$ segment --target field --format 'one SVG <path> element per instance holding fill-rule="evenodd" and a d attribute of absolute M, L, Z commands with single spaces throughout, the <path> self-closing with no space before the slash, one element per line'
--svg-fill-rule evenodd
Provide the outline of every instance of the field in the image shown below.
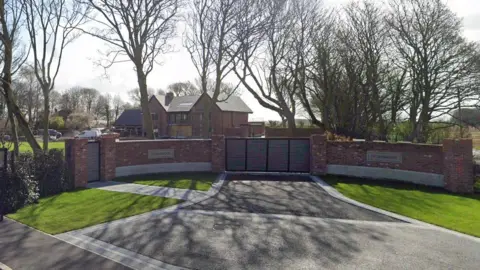
<path fill-rule="evenodd" d="M 49 149 L 57 149 L 64 150 L 65 146 L 65 144 L 63 141 L 60 141 L 56 142 L 49 142 Z M 32 148 L 30 146 L 27 142 L 21 142 L 19 147 L 21 153 L 32 152 Z M 13 151 L 13 144 L 9 144 L 8 146 L 9 151 Z M 42 147 L 43 149 L 43 142 L 39 142 Z"/>

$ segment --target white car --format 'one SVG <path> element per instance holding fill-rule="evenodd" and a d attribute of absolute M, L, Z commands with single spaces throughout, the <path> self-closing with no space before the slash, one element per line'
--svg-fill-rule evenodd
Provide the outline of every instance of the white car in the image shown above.
<path fill-rule="evenodd" d="M 74 137 L 78 138 L 98 139 L 101 135 L 102 134 L 100 130 L 95 129 L 93 130 L 86 130 L 82 132 L 76 136 Z"/>

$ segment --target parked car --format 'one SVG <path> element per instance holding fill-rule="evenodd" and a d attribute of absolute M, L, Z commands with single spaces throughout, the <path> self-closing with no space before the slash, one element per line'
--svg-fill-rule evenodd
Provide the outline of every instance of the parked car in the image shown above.
<path fill-rule="evenodd" d="M 101 131 L 97 129 L 93 129 L 91 130 L 86 130 L 75 136 L 75 138 L 82 138 L 95 139 L 101 136 Z"/>
<path fill-rule="evenodd" d="M 62 133 L 58 132 L 58 131 L 53 129 L 49 129 L 48 131 L 50 138 L 59 139 L 61 136 L 62 138 Z M 43 129 L 39 129 L 38 131 L 37 129 L 37 135 L 42 136 L 43 136 Z"/>

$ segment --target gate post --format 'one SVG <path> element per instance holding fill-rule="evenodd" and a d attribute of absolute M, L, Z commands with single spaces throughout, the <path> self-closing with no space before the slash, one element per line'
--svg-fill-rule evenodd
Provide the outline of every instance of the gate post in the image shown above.
<path fill-rule="evenodd" d="M 310 146 L 311 160 L 310 158 L 311 163 L 310 170 L 311 174 L 318 174 L 323 175 L 327 173 L 327 141 L 325 135 L 321 135 L 315 134 L 310 137 Z"/>
<path fill-rule="evenodd" d="M 220 173 L 225 171 L 225 157 L 226 159 L 225 150 L 225 137 L 222 135 L 212 135 L 211 138 L 211 156 L 212 168 L 212 172 Z"/>
<path fill-rule="evenodd" d="M 87 187 L 88 180 L 87 161 L 87 153 L 88 139 L 69 139 L 65 141 L 65 150 L 66 160 L 72 182 L 73 182 L 74 188 L 82 188 Z"/>
<path fill-rule="evenodd" d="M 119 134 L 115 133 L 106 134 L 101 136 L 100 141 L 100 181 L 109 181 L 113 180 L 116 176 L 116 139 L 119 138 Z"/>
<path fill-rule="evenodd" d="M 470 139 L 457 140 L 451 139 L 446 139 L 443 141 L 444 181 L 446 190 L 456 193 L 473 193 L 474 185 L 474 176 L 473 169 L 474 165 L 473 160 L 472 145 L 472 140 Z"/>

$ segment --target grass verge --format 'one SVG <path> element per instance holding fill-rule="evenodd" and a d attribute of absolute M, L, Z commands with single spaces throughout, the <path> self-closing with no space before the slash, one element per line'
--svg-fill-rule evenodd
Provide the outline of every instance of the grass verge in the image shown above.
<path fill-rule="evenodd" d="M 7 215 L 10 218 L 50 234 L 56 234 L 78 229 L 131 216 L 136 215 L 177 204 L 181 202 L 181 200 L 166 198 L 108 191 L 96 189 L 84 189 L 71 192 L 67 192 L 57 195 L 40 199 L 38 203 L 24 207 L 15 213 Z"/>
<path fill-rule="evenodd" d="M 451 194 L 446 192 L 441 189 L 431 188 L 404 183 L 382 182 L 370 180 L 344 177 L 329 176 L 325 176 L 321 178 L 326 181 L 344 195 L 355 200 L 389 211 L 457 231 L 475 236 L 480 237 L 480 198 L 480 194 L 466 195 Z"/>
<path fill-rule="evenodd" d="M 55 149 L 64 150 L 65 146 L 65 142 L 61 141 L 56 141 L 58 142 L 49 142 L 48 147 L 50 149 Z M 19 149 L 20 153 L 33 152 L 32 148 L 30 146 L 27 142 L 21 142 L 19 146 Z M 13 144 L 11 144 L 9 148 L 9 151 L 13 151 Z M 43 142 L 39 142 L 40 145 L 43 149 Z"/>
<path fill-rule="evenodd" d="M 137 184 L 153 186 L 166 187 L 182 189 L 187 189 L 203 191 L 208 191 L 217 177 L 217 174 L 209 173 L 161 173 L 163 174 L 140 175 L 116 178 L 114 181 L 133 183 Z"/>

